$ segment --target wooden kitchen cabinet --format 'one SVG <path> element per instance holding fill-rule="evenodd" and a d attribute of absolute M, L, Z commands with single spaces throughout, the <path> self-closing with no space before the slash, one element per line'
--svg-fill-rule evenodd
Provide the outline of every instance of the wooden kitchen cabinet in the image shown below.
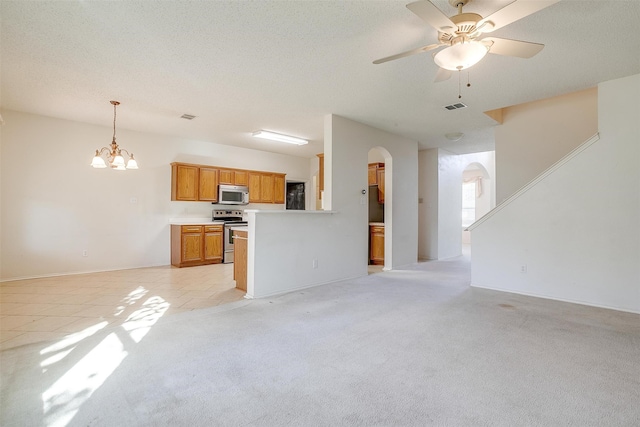
<path fill-rule="evenodd" d="M 376 225 L 370 225 L 370 264 L 379 265 L 384 265 L 384 226 Z"/>
<path fill-rule="evenodd" d="M 198 200 L 203 201 L 218 202 L 218 169 L 206 167 L 199 167 L 199 183 Z"/>
<path fill-rule="evenodd" d="M 273 174 L 262 174 L 261 177 L 261 188 L 260 186 L 261 202 L 264 203 L 273 203 L 274 199 L 274 179 Z"/>
<path fill-rule="evenodd" d="M 251 171 L 248 173 L 249 193 L 249 203 L 270 203 L 285 204 L 285 174 L 268 173 Z"/>
<path fill-rule="evenodd" d="M 199 167 L 195 165 L 172 163 L 172 177 L 171 200 L 182 201 L 194 201 L 198 200 L 199 176 Z"/>
<path fill-rule="evenodd" d="M 285 174 L 225 168 L 214 166 L 199 165 L 171 162 L 172 172 L 171 195 L 171 201 L 204 201 L 218 203 L 218 190 L 219 184 L 249 186 L 249 203 L 270 203 L 285 204 L 286 188 Z"/>
<path fill-rule="evenodd" d="M 384 163 L 369 163 L 368 166 L 368 185 L 378 185 L 379 181 L 378 180 L 378 169 L 380 168 L 384 168 Z"/>
<path fill-rule="evenodd" d="M 280 204 L 285 204 L 285 194 L 286 190 L 285 175 L 279 174 L 274 174 L 274 186 L 273 203 Z"/>
<path fill-rule="evenodd" d="M 384 167 L 377 169 L 377 174 L 378 196 L 378 202 L 380 203 L 384 203 L 385 199 L 385 171 Z"/>
<path fill-rule="evenodd" d="M 235 185 L 235 180 L 234 171 L 230 169 L 219 169 L 219 184 L 231 185 Z"/>
<path fill-rule="evenodd" d="M 248 186 L 249 182 L 249 177 L 248 179 L 249 172 L 247 171 L 239 170 L 235 170 L 234 175 L 234 179 L 235 185 L 237 185 Z"/>
<path fill-rule="evenodd" d="M 319 159 L 319 163 L 318 180 L 319 191 L 324 191 L 324 153 L 321 153 L 316 155 Z"/>
<path fill-rule="evenodd" d="M 223 248 L 223 225 L 199 225 L 171 225 L 171 264 L 177 267 L 193 266 L 216 263 L 222 262 Z"/>
<path fill-rule="evenodd" d="M 260 203 L 262 199 L 261 198 L 261 178 L 262 174 L 258 172 L 249 172 L 248 176 L 249 178 L 249 203 Z"/>
<path fill-rule="evenodd" d="M 217 262 L 222 262 L 223 256 L 223 225 L 206 225 L 204 228 L 204 259 L 206 264 L 208 261 Z"/>
<path fill-rule="evenodd" d="M 248 231 L 235 230 L 233 236 L 234 234 L 234 279 L 236 283 L 236 288 L 247 292 L 247 253 L 248 241 L 247 243 Z"/>
<path fill-rule="evenodd" d="M 243 170 L 229 169 L 219 169 L 219 184 L 246 186 L 248 185 L 248 171 Z"/>

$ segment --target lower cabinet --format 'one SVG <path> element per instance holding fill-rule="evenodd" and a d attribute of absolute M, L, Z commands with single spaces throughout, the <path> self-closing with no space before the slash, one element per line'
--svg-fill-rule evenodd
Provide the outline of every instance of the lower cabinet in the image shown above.
<path fill-rule="evenodd" d="M 374 225 L 370 225 L 370 251 L 369 260 L 370 264 L 377 265 L 384 265 L 384 226 Z"/>
<path fill-rule="evenodd" d="M 234 231 L 234 274 L 234 279 L 236 283 L 236 288 L 247 292 L 247 245 L 248 247 L 247 239 L 248 231 Z"/>
<path fill-rule="evenodd" d="M 217 225 L 171 225 L 171 264 L 177 267 L 193 266 L 200 265 L 218 263 L 222 262 L 223 252 L 223 224 Z"/>

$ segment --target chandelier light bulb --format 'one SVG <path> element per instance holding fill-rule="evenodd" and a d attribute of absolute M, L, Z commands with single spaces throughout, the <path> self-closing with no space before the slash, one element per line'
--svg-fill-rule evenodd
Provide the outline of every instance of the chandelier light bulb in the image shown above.
<path fill-rule="evenodd" d="M 121 149 L 116 142 L 116 108 L 120 103 L 117 101 L 110 101 L 114 108 L 113 129 L 113 136 L 111 144 L 96 151 L 95 155 L 90 165 L 95 168 L 106 168 L 107 166 L 102 154 L 106 154 L 106 160 L 108 161 L 111 168 L 117 170 L 138 169 L 138 165 L 132 154 L 125 149 Z M 122 155 L 123 150 L 129 158 L 126 167 L 124 158 Z"/>

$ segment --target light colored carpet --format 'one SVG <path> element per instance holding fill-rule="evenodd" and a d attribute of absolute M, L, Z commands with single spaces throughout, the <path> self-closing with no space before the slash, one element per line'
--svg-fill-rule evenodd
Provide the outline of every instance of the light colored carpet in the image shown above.
<path fill-rule="evenodd" d="M 640 316 L 632 314 L 479 289 L 469 288 L 469 259 L 462 257 L 451 260 L 419 263 L 404 270 L 383 273 L 261 300 L 247 301 L 154 319 L 154 306 L 130 328 L 101 329 L 87 337 L 10 349 L 2 353 L 2 401 L 0 423 L 4 426 L 68 425 L 75 426 L 210 426 L 355 426 L 366 425 L 389 426 L 640 426 Z"/>

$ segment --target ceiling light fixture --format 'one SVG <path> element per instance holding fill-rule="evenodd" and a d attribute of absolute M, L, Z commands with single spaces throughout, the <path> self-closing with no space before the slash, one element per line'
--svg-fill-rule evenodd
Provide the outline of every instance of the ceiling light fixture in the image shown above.
<path fill-rule="evenodd" d="M 487 46 L 481 42 L 465 39 L 457 43 L 440 51 L 434 55 L 434 62 L 441 68 L 453 71 L 467 69 L 482 60 L 489 50 Z"/>
<path fill-rule="evenodd" d="M 459 141 L 464 135 L 464 133 L 460 132 L 453 132 L 451 133 L 446 133 L 445 136 L 446 139 L 452 141 Z"/>
<path fill-rule="evenodd" d="M 308 144 L 308 140 L 296 137 L 281 134 L 269 131 L 259 130 L 260 131 L 253 132 L 251 136 L 255 137 L 277 141 L 282 142 L 298 145 L 303 145 Z"/>
<path fill-rule="evenodd" d="M 133 153 L 130 154 L 126 149 L 120 149 L 116 142 L 116 106 L 120 104 L 118 101 L 109 101 L 114 107 L 113 134 L 112 143 L 108 146 L 97 150 L 91 164 L 92 167 L 97 168 L 106 168 L 105 159 L 101 156 L 105 153 L 107 153 L 106 158 L 111 168 L 117 170 L 138 169 L 137 161 L 134 158 Z M 126 165 L 126 167 L 122 154 L 123 150 L 129 158 Z"/>

